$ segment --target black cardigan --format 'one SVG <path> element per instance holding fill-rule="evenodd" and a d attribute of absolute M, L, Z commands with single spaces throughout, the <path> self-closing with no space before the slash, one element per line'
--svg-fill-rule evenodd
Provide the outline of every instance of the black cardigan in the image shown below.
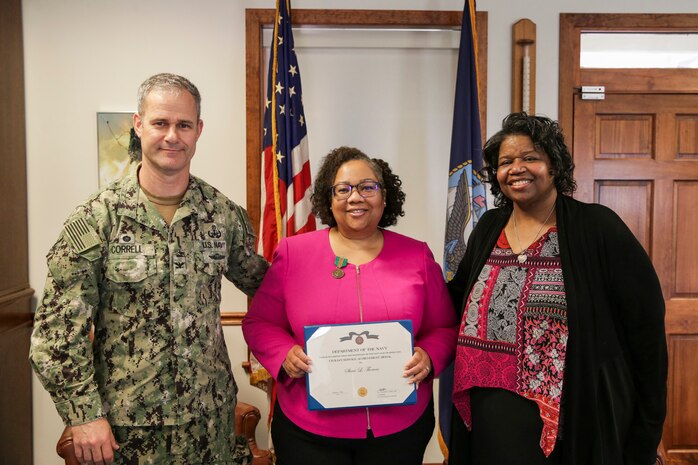
<path fill-rule="evenodd" d="M 613 211 L 601 205 L 583 203 L 559 194 L 556 204 L 557 225 L 568 312 L 569 335 L 562 400 L 563 410 L 563 438 L 561 442 L 565 465 L 650 465 L 654 463 L 666 412 L 667 351 L 664 329 L 664 302 L 659 282 L 649 257 L 629 229 Z M 448 287 L 460 320 L 467 296 L 493 248 L 510 215 L 510 209 L 499 208 L 485 213 L 470 236 L 465 256 Z M 455 433 L 467 434 L 454 408 L 455 425 L 451 441 L 468 441 Z"/>

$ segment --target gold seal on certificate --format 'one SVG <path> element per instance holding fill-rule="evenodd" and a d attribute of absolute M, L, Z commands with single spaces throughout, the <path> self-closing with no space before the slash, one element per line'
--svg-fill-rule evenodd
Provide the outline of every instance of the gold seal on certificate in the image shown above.
<path fill-rule="evenodd" d="M 306 375 L 309 404 L 310 410 L 392 405 L 407 405 L 416 403 L 416 390 L 414 384 L 408 384 L 407 379 L 403 377 L 404 366 L 413 354 L 412 323 L 408 320 L 350 324 L 309 326 L 305 326 L 306 352 L 313 361 L 313 370 Z"/>

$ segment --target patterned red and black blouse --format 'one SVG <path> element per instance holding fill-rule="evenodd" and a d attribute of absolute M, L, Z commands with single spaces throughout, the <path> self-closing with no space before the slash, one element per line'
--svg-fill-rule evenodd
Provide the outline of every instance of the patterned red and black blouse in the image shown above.
<path fill-rule="evenodd" d="M 470 389 L 474 387 L 505 389 L 531 400 L 538 405 L 543 425 L 540 446 L 547 457 L 552 452 L 558 435 L 560 408 L 568 334 L 566 298 L 560 259 L 557 227 L 552 227 L 525 251 L 527 258 L 522 264 L 511 249 L 503 230 L 468 297 L 460 326 L 456 356 L 453 401 L 466 425 L 471 428 Z"/>

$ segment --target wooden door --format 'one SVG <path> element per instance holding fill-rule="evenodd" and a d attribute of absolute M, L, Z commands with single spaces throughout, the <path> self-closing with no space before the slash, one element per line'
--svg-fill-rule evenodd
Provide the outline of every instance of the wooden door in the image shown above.
<path fill-rule="evenodd" d="M 578 187 L 576 199 L 607 205 L 619 214 L 634 233 L 650 256 L 659 275 L 666 303 L 666 329 L 669 352 L 668 411 L 662 442 L 670 464 L 698 464 L 698 94 L 609 93 L 604 100 L 582 100 L 578 94 L 574 96 L 573 149 Z"/>

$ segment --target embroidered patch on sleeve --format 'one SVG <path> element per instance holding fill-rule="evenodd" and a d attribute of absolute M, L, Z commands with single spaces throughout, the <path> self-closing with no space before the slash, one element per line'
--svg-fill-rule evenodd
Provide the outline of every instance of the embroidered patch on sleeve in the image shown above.
<path fill-rule="evenodd" d="M 92 248 L 99 245 L 100 241 L 98 236 L 94 229 L 90 226 L 84 218 L 79 218 L 67 224 L 64 228 L 65 237 L 75 252 L 79 254 Z"/>

